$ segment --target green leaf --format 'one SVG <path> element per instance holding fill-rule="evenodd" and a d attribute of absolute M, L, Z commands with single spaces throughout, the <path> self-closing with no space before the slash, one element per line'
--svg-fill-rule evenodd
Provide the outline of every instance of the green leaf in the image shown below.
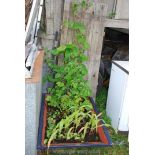
<path fill-rule="evenodd" d="M 47 130 L 46 134 L 47 132 L 47 137 L 49 138 L 51 134 L 51 130 Z"/>
<path fill-rule="evenodd" d="M 83 35 L 86 31 L 85 28 L 81 26 L 79 29 L 79 30 Z"/>
<path fill-rule="evenodd" d="M 56 84 L 60 87 L 64 87 L 64 83 L 62 82 L 57 82 Z"/>
<path fill-rule="evenodd" d="M 51 51 L 51 54 L 54 55 L 58 55 L 59 54 L 57 50 L 58 49 L 55 49 Z"/>
<path fill-rule="evenodd" d="M 60 78 L 61 76 L 61 74 L 60 73 L 56 73 L 55 76 L 55 78 Z"/>
<path fill-rule="evenodd" d="M 50 101 L 52 97 L 50 96 L 46 96 L 46 101 L 49 102 Z"/>
<path fill-rule="evenodd" d="M 48 143 L 48 139 L 45 139 L 44 142 L 44 144 L 47 144 Z"/>
<path fill-rule="evenodd" d="M 83 46 L 84 44 L 84 48 L 85 50 L 89 48 L 89 44 L 86 42 L 84 42 Z"/>
<path fill-rule="evenodd" d="M 86 8 L 87 5 L 86 0 L 82 0 L 81 4 L 82 8 Z"/>
<path fill-rule="evenodd" d="M 71 139 L 71 132 L 74 127 L 71 127 L 68 132 L 67 135 L 67 140 L 70 139 Z"/>
<path fill-rule="evenodd" d="M 64 120 L 62 119 L 59 124 L 59 130 L 60 134 L 63 128 L 64 122 Z"/>
<path fill-rule="evenodd" d="M 61 45 L 61 46 L 57 48 L 58 53 L 63 52 L 61 51 L 65 51 L 66 47 L 65 45 Z"/>

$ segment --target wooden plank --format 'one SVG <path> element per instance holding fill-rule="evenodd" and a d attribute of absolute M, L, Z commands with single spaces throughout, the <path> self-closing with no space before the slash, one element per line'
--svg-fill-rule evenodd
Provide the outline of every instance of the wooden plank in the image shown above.
<path fill-rule="evenodd" d="M 67 30 L 69 29 L 63 25 L 64 21 L 72 20 L 73 18 L 71 15 L 71 8 L 70 10 L 71 4 L 71 0 L 65 0 L 64 5 L 63 20 L 61 32 L 60 44 L 62 45 L 67 43 L 73 39 L 71 39 L 72 37 L 71 31 Z M 60 55 L 58 58 L 58 64 L 61 65 L 63 61 L 63 55 Z"/>
<path fill-rule="evenodd" d="M 102 2 L 106 4 L 107 4 L 107 12 L 106 16 L 108 16 L 111 12 L 112 14 L 113 8 L 114 10 L 114 5 L 116 0 L 103 0 Z"/>
<path fill-rule="evenodd" d="M 117 0 L 116 11 L 115 19 L 129 19 L 129 0 Z"/>
<path fill-rule="evenodd" d="M 105 19 L 105 24 L 104 22 L 105 26 L 106 27 L 119 28 L 129 29 L 129 20 L 123 20 L 109 19 Z"/>
<path fill-rule="evenodd" d="M 49 49 L 53 48 L 56 45 L 60 43 L 54 43 L 55 42 L 55 38 L 56 34 L 60 35 L 60 33 L 62 21 L 63 14 L 64 2 L 63 0 L 45 0 L 46 16 L 46 35 L 42 34 L 40 36 L 42 39 L 42 45 L 43 47 L 47 47 Z M 53 44 L 51 45 L 50 46 L 49 42 L 52 42 Z"/>
<path fill-rule="evenodd" d="M 107 5 L 106 7 L 105 3 L 99 2 L 103 0 L 101 0 L 96 3 L 95 2 L 92 9 L 87 9 L 85 14 L 81 14 L 81 15 L 78 21 L 84 22 L 83 23 L 87 26 L 85 27 L 89 26 L 89 22 L 93 19 L 93 20 L 97 20 L 104 21 L 105 17 L 104 14 L 105 16 L 107 9 Z M 63 21 L 73 20 L 73 16 L 70 14 L 72 14 L 71 11 L 71 0 L 65 0 L 64 7 Z M 64 44 L 72 40 L 72 34 L 69 34 L 72 32 L 66 27 L 62 27 L 61 38 L 60 44 Z M 88 32 L 87 33 L 88 34 L 90 33 L 88 33 L 89 31 L 87 27 Z"/>
<path fill-rule="evenodd" d="M 51 0 L 45 0 L 45 4 L 46 14 L 46 19 L 49 19 L 47 18 L 52 19 L 53 17 L 53 13 L 51 7 L 53 6 L 51 2 Z"/>
<path fill-rule="evenodd" d="M 78 18 L 77 21 L 83 22 L 86 27 L 86 37 L 90 46 L 90 47 L 86 53 L 88 57 L 88 60 L 86 64 L 88 71 L 88 80 L 92 91 L 92 95 L 95 99 L 96 93 L 96 91 L 98 83 L 98 77 L 99 69 L 101 54 L 103 40 L 104 34 L 104 24 L 105 16 L 107 12 L 107 7 L 104 2 L 103 4 L 102 1 L 103 0 L 99 0 L 93 4 L 93 7 L 87 10 L 85 10 L 85 13 L 81 13 Z M 64 44 L 68 43 L 73 40 L 73 36 L 71 31 L 66 27 L 62 27 L 61 40 L 60 44 Z M 73 20 L 73 16 L 71 14 L 71 0 L 65 0 L 64 7 L 63 21 Z M 63 61 L 63 55 L 61 55 L 58 62 L 60 65 Z"/>
<path fill-rule="evenodd" d="M 88 52 L 88 80 L 92 90 L 93 97 L 97 96 L 96 95 L 97 88 L 98 82 L 99 67 L 100 65 L 101 52 L 103 40 L 104 32 L 104 27 L 103 22 L 97 21 L 92 21 L 91 26 L 89 38 L 89 43 L 91 46 Z"/>
<path fill-rule="evenodd" d="M 55 31 L 60 31 L 62 23 L 63 16 L 63 12 L 64 4 L 63 0 L 54 0 L 54 5 L 53 3 L 54 11 L 54 18 L 55 16 L 54 21 L 54 31 L 57 32 Z"/>
<path fill-rule="evenodd" d="M 48 18 L 46 20 L 46 26 L 47 26 L 46 30 L 46 34 L 49 35 L 54 34 L 54 21 L 53 20 L 55 19 L 50 18 L 52 19 Z"/>

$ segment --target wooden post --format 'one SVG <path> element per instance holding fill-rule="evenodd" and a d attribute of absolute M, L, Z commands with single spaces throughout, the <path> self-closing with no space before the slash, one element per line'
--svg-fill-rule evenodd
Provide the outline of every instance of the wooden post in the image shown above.
<path fill-rule="evenodd" d="M 102 48 L 103 39 L 104 35 L 104 24 L 105 16 L 107 12 L 107 7 L 104 2 L 103 4 L 101 0 L 96 1 L 98 2 L 94 2 L 93 6 L 86 10 L 85 14 L 81 14 L 80 18 L 78 20 L 83 22 L 85 25 L 87 30 L 86 35 L 88 42 L 90 45 L 90 47 L 87 52 L 88 60 L 86 64 L 86 65 L 88 69 L 88 77 L 89 83 L 92 91 L 92 95 L 95 99 L 96 95 L 96 91 L 98 83 L 98 79 L 100 60 Z M 71 11 L 71 0 L 65 0 L 64 7 L 63 21 L 66 21 L 74 19 L 73 18 Z M 72 33 L 67 27 L 63 27 L 62 29 L 61 38 L 60 44 L 65 44 L 70 42 L 71 40 L 72 42 Z M 60 56 L 59 59 L 59 63 L 60 65 L 63 59 L 63 56 Z"/>

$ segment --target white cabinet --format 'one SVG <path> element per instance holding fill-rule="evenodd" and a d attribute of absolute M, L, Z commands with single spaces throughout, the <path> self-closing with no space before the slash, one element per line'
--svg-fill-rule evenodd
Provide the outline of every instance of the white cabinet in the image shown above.
<path fill-rule="evenodd" d="M 128 92 L 127 88 L 128 82 L 128 76 L 129 72 L 128 67 L 128 61 L 113 61 L 111 72 L 111 74 L 109 86 L 107 102 L 106 109 L 107 115 L 111 118 L 112 124 L 112 126 L 116 129 L 120 131 L 128 131 Z"/>

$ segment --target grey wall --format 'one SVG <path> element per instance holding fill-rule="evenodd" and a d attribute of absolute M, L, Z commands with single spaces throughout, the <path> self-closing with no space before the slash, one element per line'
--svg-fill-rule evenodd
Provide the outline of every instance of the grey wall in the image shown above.
<path fill-rule="evenodd" d="M 39 83 L 26 83 L 25 86 L 25 155 L 35 155 L 37 154 L 36 150 L 37 142 L 38 126 L 39 122 L 40 104 L 41 98 L 41 81 L 37 82 Z"/>

